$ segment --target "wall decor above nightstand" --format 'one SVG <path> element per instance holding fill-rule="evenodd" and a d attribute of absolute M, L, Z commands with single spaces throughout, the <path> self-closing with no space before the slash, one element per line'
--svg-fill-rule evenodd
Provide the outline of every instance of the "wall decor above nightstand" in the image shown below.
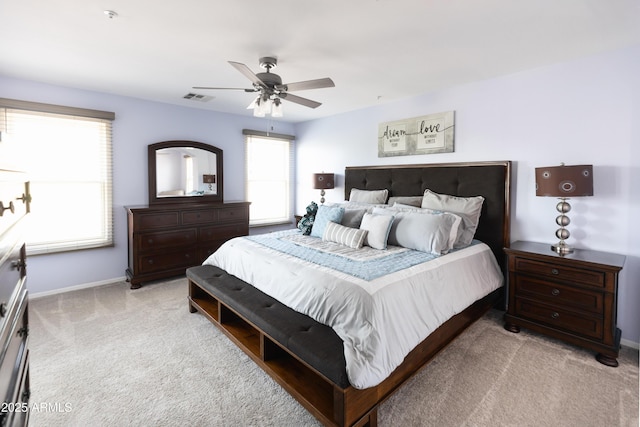
<path fill-rule="evenodd" d="M 508 258 L 508 307 L 504 317 L 506 330 L 517 333 L 523 327 L 597 352 L 596 359 L 603 364 L 614 367 L 618 366 L 617 358 L 619 353 L 621 332 L 617 327 L 617 299 L 618 275 L 626 261 L 623 255 L 576 248 L 572 254 L 560 255 L 550 251 L 548 244 L 519 241 L 504 249 Z"/>

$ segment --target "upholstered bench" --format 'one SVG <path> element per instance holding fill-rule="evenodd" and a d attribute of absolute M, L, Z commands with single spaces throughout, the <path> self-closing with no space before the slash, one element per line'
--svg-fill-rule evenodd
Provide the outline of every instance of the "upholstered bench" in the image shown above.
<path fill-rule="evenodd" d="M 249 323 L 317 371 L 340 388 L 346 388 L 350 385 L 346 373 L 346 365 L 342 341 L 331 327 L 322 324 L 286 306 L 258 289 L 214 266 L 202 265 L 187 269 L 186 274 L 189 281 L 208 293 Z M 192 295 L 193 289 L 190 284 L 190 298 L 198 300 L 198 296 Z M 221 323 L 220 319 L 214 319 Z"/>

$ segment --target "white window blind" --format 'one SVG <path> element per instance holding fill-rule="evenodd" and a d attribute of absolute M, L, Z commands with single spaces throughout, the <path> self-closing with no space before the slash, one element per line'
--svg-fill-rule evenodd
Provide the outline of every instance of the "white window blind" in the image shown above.
<path fill-rule="evenodd" d="M 93 248 L 113 245 L 112 180 L 112 113 L 0 99 L 0 115 L 4 115 L 5 136 L 22 157 L 21 163 L 28 174 L 32 199 L 29 224 L 26 239 L 29 255 Z"/>
<path fill-rule="evenodd" d="M 293 217 L 293 189 L 292 180 L 294 173 L 293 137 L 286 135 L 268 135 L 255 131 L 244 130 L 246 146 L 245 156 L 246 162 L 245 168 L 246 178 L 246 198 L 250 203 L 250 226 L 279 224 L 290 222 Z"/>

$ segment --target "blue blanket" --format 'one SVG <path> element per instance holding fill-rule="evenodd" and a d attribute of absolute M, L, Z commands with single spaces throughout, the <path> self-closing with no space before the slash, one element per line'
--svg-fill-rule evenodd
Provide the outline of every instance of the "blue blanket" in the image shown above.
<path fill-rule="evenodd" d="M 301 234 L 300 230 L 286 230 L 288 231 L 249 236 L 247 239 L 272 249 L 309 262 L 327 267 L 364 280 L 369 281 L 439 257 L 433 254 L 414 250 L 391 251 L 386 255 L 378 256 L 374 259 L 359 261 L 352 257 L 320 250 L 293 242 L 289 237 L 296 234 Z M 310 237 L 308 239 L 321 239 Z M 357 248 L 350 251 L 358 251 Z"/>

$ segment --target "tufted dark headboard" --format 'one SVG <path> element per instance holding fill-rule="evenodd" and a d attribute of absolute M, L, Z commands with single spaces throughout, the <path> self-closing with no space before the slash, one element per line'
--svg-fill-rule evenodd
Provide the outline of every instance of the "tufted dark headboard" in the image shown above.
<path fill-rule="evenodd" d="M 475 162 L 357 167 L 346 167 L 345 172 L 345 200 L 348 200 L 352 188 L 370 190 L 389 189 L 389 196 L 418 196 L 423 194 L 426 188 L 438 193 L 467 197 L 481 195 L 485 198 L 475 238 L 490 246 L 503 270 L 505 261 L 503 248 L 510 246 L 510 195 L 511 161 L 496 161 L 494 162 Z"/>

